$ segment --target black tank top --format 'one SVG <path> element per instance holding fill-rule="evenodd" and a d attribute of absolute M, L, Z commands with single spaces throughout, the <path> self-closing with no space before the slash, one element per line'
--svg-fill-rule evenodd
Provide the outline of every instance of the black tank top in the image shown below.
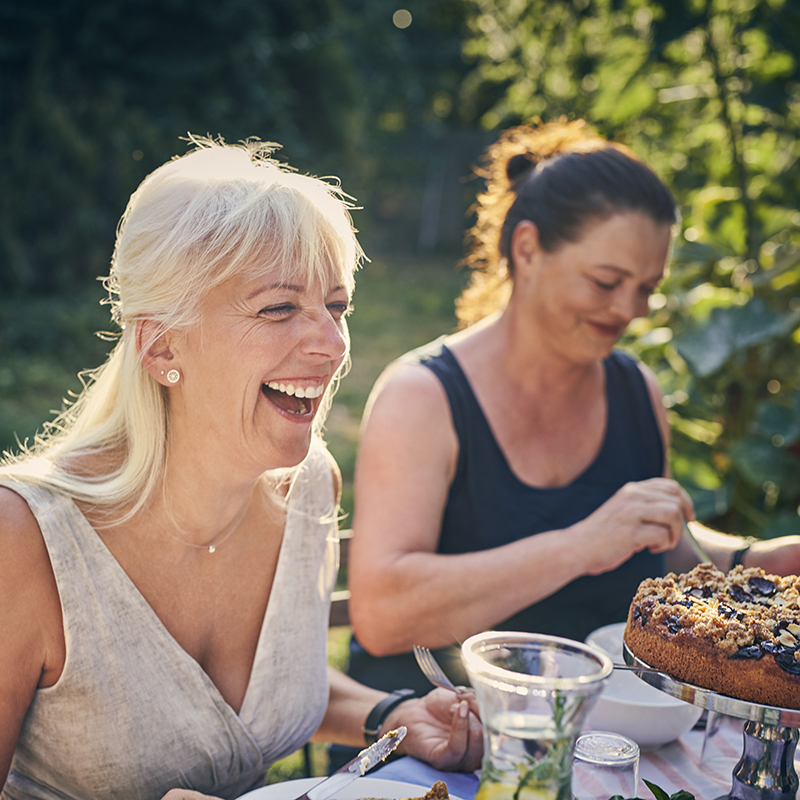
<path fill-rule="evenodd" d="M 568 485 L 554 488 L 536 488 L 522 482 L 515 476 L 493 435 L 486 418 L 458 361 L 441 339 L 402 357 L 403 363 L 420 363 L 432 370 L 445 388 L 459 445 L 457 466 L 444 511 L 438 553 L 451 554 L 485 550 L 545 531 L 563 529 L 588 516 L 626 483 L 661 476 L 664 468 L 663 443 L 643 375 L 632 359 L 617 350 L 605 360 L 607 423 L 604 441 L 594 461 Z M 580 577 L 557 592 L 496 625 L 496 629 L 529 631 L 563 636 L 580 641 L 599 626 L 626 620 L 630 600 L 643 579 L 664 574 L 664 557 L 646 552 L 638 553 L 615 570 L 601 575 Z M 388 691 L 406 686 L 427 692 L 429 688 L 410 653 L 379 658 L 368 655 L 353 637 L 349 674 L 363 683 Z M 440 659 L 462 683 L 457 648 L 439 651 Z"/>

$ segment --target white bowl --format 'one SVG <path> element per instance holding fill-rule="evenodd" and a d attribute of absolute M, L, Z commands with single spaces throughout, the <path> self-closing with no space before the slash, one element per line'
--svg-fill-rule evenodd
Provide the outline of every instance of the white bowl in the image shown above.
<path fill-rule="evenodd" d="M 587 726 L 595 730 L 606 730 L 627 736 L 644 748 L 652 748 L 671 742 L 691 729 L 702 715 L 702 709 L 671 696 L 648 685 L 633 673 L 615 669 L 597 701 L 587 720 Z M 624 622 L 601 627 L 586 638 L 586 643 L 606 654 L 616 663 L 623 663 L 622 654 Z"/>

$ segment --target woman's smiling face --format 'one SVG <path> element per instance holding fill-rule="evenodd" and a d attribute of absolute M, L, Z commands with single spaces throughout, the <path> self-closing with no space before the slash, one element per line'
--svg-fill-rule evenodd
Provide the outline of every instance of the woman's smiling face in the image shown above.
<path fill-rule="evenodd" d="M 350 346 L 346 318 L 350 305 L 350 288 L 340 285 L 328 287 L 276 280 L 267 275 L 259 279 L 232 278 L 210 292 L 202 303 L 202 323 L 174 340 L 173 354 L 182 379 L 170 391 L 170 435 L 205 438 L 223 464 L 228 453 L 234 457 L 229 467 L 259 474 L 266 469 L 296 466 L 306 457 L 323 395 L 346 357 Z"/>
<path fill-rule="evenodd" d="M 532 258 L 528 259 L 515 280 L 514 292 L 518 292 L 543 336 L 540 340 L 549 342 L 553 348 L 572 360 L 583 362 L 605 358 L 633 319 L 648 313 L 648 300 L 663 276 L 671 239 L 671 227 L 654 222 L 648 215 L 637 212 L 616 213 L 608 219 L 587 223 L 578 242 L 565 242 L 554 252 L 541 251 L 533 228 Z M 526 234 L 520 231 L 523 241 Z"/>

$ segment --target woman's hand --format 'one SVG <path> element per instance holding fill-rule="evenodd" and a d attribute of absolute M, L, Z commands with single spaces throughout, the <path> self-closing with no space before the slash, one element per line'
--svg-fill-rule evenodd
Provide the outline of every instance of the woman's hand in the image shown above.
<path fill-rule="evenodd" d="M 381 729 L 387 731 L 405 725 L 409 731 L 397 751 L 427 762 L 438 769 L 452 771 L 471 771 L 479 768 L 483 752 L 483 736 L 476 699 L 473 693 L 457 694 L 449 690 L 437 688 L 421 698 L 403 702 L 388 716 Z"/>
<path fill-rule="evenodd" d="M 694 519 L 693 504 L 688 494 L 676 481 L 665 478 L 653 478 L 647 480 L 628 483 L 621 488 L 608 500 L 585 519 L 573 526 L 570 530 L 586 539 L 586 552 L 594 552 L 594 558 L 588 569 L 589 574 L 599 574 L 615 569 L 634 554 L 646 549 L 654 553 L 662 553 L 673 549 L 682 539 L 684 521 Z"/>
<path fill-rule="evenodd" d="M 171 789 L 161 800 L 221 800 L 215 796 L 210 796 L 196 791 L 183 789 Z"/>

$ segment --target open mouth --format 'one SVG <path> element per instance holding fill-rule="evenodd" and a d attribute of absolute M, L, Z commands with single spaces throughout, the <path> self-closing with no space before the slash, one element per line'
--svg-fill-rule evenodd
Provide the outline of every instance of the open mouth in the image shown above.
<path fill-rule="evenodd" d="M 294 384 L 272 381 L 262 385 L 262 393 L 277 407 L 286 413 L 296 416 L 304 416 L 312 413 L 315 406 L 315 400 L 323 394 L 325 386 L 305 387 L 295 387 Z"/>

